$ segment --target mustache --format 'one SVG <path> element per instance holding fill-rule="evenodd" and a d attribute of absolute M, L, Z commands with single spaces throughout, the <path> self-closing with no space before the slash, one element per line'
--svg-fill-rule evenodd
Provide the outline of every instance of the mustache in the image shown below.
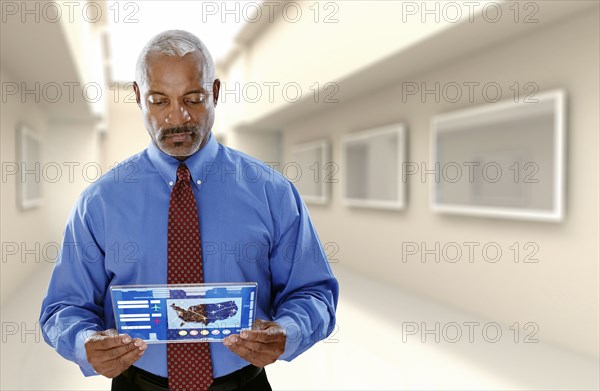
<path fill-rule="evenodd" d="M 199 131 L 198 127 L 192 126 L 177 126 L 179 127 L 175 127 L 166 129 L 161 129 L 160 132 L 160 138 L 163 138 L 170 135 L 184 133 L 188 133 L 195 134 L 199 133 Z"/>

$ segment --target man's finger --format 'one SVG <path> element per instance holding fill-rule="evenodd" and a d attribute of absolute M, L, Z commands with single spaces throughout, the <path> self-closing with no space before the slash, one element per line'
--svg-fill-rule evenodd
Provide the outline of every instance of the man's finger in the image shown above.
<path fill-rule="evenodd" d="M 118 336 L 119 334 L 117 330 L 115 329 L 106 329 L 108 330 L 97 331 L 90 334 L 86 340 L 100 340 L 104 338 L 105 337 L 109 337 Z"/>
<path fill-rule="evenodd" d="M 240 338 L 244 340 L 255 341 L 265 343 L 279 342 L 285 335 L 283 329 L 277 328 L 270 328 L 265 330 L 242 330 L 240 334 Z"/>
<path fill-rule="evenodd" d="M 144 344 L 136 349 L 128 352 L 119 357 L 117 361 L 121 364 L 124 370 L 128 368 L 142 356 L 146 350 L 147 346 L 148 345 Z"/>
<path fill-rule="evenodd" d="M 271 322 L 260 319 L 256 319 L 253 324 L 252 327 L 253 330 L 263 330 L 269 327 Z"/>
<path fill-rule="evenodd" d="M 139 339 L 135 339 L 126 345 L 118 346 L 111 349 L 106 350 L 106 354 L 104 356 L 105 359 L 101 362 L 115 360 L 119 358 L 129 352 L 133 350 L 138 350 L 138 352 L 142 351 L 146 349 L 146 345 L 143 341 Z"/>
<path fill-rule="evenodd" d="M 267 352 L 257 352 L 250 349 L 246 346 L 239 343 L 228 346 L 228 348 L 243 359 L 258 367 L 263 367 L 272 363 L 275 362 L 277 356 L 271 353 Z"/>
<path fill-rule="evenodd" d="M 106 350 L 125 345 L 129 344 L 132 340 L 130 336 L 126 334 L 110 336 L 97 335 L 91 336 L 85 343 L 91 343 L 91 347 L 96 350 Z"/>
<path fill-rule="evenodd" d="M 256 353 L 260 353 L 268 351 L 272 351 L 271 350 L 270 346 L 273 344 L 269 343 L 257 342 L 256 341 L 246 340 L 238 338 L 236 342 L 231 344 L 234 345 L 241 346 L 251 351 Z"/>
<path fill-rule="evenodd" d="M 119 334 L 117 330 L 115 329 L 109 329 L 99 332 L 103 335 L 108 336 L 118 336 Z"/>
<path fill-rule="evenodd" d="M 105 376 L 113 378 L 119 375 L 127 369 L 139 359 L 144 353 L 147 345 L 143 344 L 143 350 L 135 349 L 125 353 L 121 356 L 116 359 L 112 360 L 112 364 L 110 369 L 105 372 Z"/>
<path fill-rule="evenodd" d="M 259 353 L 256 352 L 251 349 L 246 345 L 242 343 L 238 342 L 228 346 L 229 349 L 233 352 L 239 355 L 239 356 L 247 361 L 252 363 L 253 361 Z"/>

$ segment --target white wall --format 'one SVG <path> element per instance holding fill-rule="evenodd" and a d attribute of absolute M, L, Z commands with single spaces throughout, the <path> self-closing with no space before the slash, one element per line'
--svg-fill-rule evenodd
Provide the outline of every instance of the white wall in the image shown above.
<path fill-rule="evenodd" d="M 93 115 L 100 119 L 104 113 L 104 96 L 95 104 L 88 103 L 83 97 L 81 86 L 90 83 L 104 84 L 101 36 L 107 18 L 92 23 L 84 17 L 79 6 L 71 19 L 64 3 L 60 1 L 48 10 L 43 6 L 42 15 L 34 13 L 23 19 L 16 14 L 3 21 L 1 77 L 3 85 L 8 82 L 18 82 L 19 90 L 2 101 L 1 130 L 3 172 L 6 165 L 16 161 L 15 127 L 21 123 L 27 124 L 42 136 L 42 157 L 40 168 L 40 179 L 44 188 L 43 206 L 25 211 L 18 210 L 16 202 L 17 193 L 16 178 L 10 178 L 2 183 L 2 216 L 1 221 L 3 250 L 1 299 L 4 303 L 35 271 L 46 266 L 49 271 L 54 262 L 68 215 L 77 197 L 84 187 L 97 176 L 97 167 L 100 161 L 98 138 L 94 130 Z M 55 100 L 46 96 L 43 89 L 49 85 L 64 85 L 77 85 L 72 92 L 61 88 L 59 98 Z M 57 21 L 51 16 L 46 17 L 45 10 L 51 12 L 57 9 L 60 13 Z M 18 253 L 14 254 L 6 246 L 14 242 L 19 244 Z M 32 91 L 38 85 L 38 93 L 29 93 L 22 99 L 21 90 Z M 24 249 L 34 251 L 20 262 Z M 38 7 L 22 8 L 27 10 L 41 9 L 37 3 Z M 26 4 L 15 4 L 18 10 Z"/>
<path fill-rule="evenodd" d="M 108 123 L 107 130 L 103 141 L 104 163 L 106 168 L 112 167 L 115 164 L 144 149 L 149 145 L 150 137 L 144 127 L 140 110 L 135 102 L 135 97 L 132 88 L 125 88 L 121 87 L 116 94 L 112 94 L 108 104 Z"/>
<path fill-rule="evenodd" d="M 47 193 L 46 198 L 48 205 L 52 205 L 46 212 L 47 224 L 52 237 L 62 239 L 67 218 L 74 206 L 82 190 L 91 183 L 98 179 L 106 170 L 102 167 L 100 156 L 100 148 L 99 137 L 92 124 L 83 122 L 58 122 L 52 121 L 49 125 L 46 159 L 47 164 L 51 164 L 61 168 L 59 178 L 54 180 L 54 170 L 48 169 L 48 178 L 52 180 L 47 183 Z"/>
<path fill-rule="evenodd" d="M 366 1 L 327 2 L 280 2 L 283 6 L 273 11 L 273 23 L 231 63 L 225 85 L 230 91 L 240 82 L 238 96 L 254 98 L 255 90 L 249 87 L 247 83 L 258 83 L 262 98 L 253 104 L 235 105 L 231 126 L 253 121 L 274 110 L 290 106 L 289 100 L 293 100 L 298 90 L 293 85 L 285 92 L 284 87 L 289 83 L 296 83 L 302 97 L 312 96 L 316 82 L 322 87 L 326 83 L 339 79 L 406 48 L 453 25 L 448 20 L 440 20 L 436 23 L 422 23 L 418 17 L 402 18 L 409 8 L 403 1 Z M 456 2 L 463 10 L 460 14 L 468 19 L 467 7 L 460 2 Z M 273 99 L 269 99 L 269 85 L 263 83 L 281 83 L 272 87 Z M 263 13 L 265 20 L 269 14 L 266 9 Z M 232 104 L 233 94 L 226 100 Z M 478 2 L 481 7 L 490 1 Z"/>
<path fill-rule="evenodd" d="M 515 82 L 535 82 L 541 91 L 564 86 L 568 95 L 568 137 L 567 206 L 566 221 L 556 224 L 442 215 L 433 214 L 429 208 L 429 181 L 422 183 L 419 176 L 410 176 L 408 184 L 408 208 L 402 212 L 377 211 L 345 208 L 340 202 L 344 168 L 340 160 L 340 139 L 346 133 L 395 122 L 407 123 L 409 138 L 409 160 L 413 162 L 429 162 L 429 120 L 433 115 L 470 106 L 464 98 L 458 103 L 434 102 L 430 96 L 424 105 L 417 96 L 402 102 L 402 85 L 398 82 L 354 101 L 340 103 L 326 111 L 286 127 L 284 131 L 284 161 L 290 158 L 291 147 L 297 143 L 329 137 L 333 144 L 333 161 L 340 163 L 339 183 L 333 186 L 333 199 L 329 206 L 311 206 L 310 210 L 323 242 L 337 242 L 340 250 L 336 257 L 340 264 L 463 309 L 507 324 L 533 322 L 539 325 L 537 337 L 556 342 L 571 349 L 598 357 L 599 257 L 598 238 L 599 194 L 598 75 L 598 29 L 597 14 L 585 13 L 544 30 L 492 47 L 461 60 L 405 80 L 428 84 L 471 81 L 500 83 L 507 99 L 512 97 L 509 87 Z M 429 248 L 451 242 L 497 242 L 503 250 L 503 257 L 497 264 L 488 263 L 475 253 L 475 263 L 466 263 L 466 256 L 458 263 L 432 262 L 421 263 L 417 256 L 402 262 L 402 244 L 407 242 L 425 242 Z M 537 264 L 516 263 L 509 247 L 514 243 L 536 242 L 539 247 Z M 481 93 L 476 96 L 476 105 L 483 102 Z M 358 287 L 342 286 L 341 293 Z"/>
<path fill-rule="evenodd" d="M 281 162 L 282 138 L 281 132 L 273 131 L 275 132 L 230 132 L 225 139 L 226 144 L 247 153 L 251 152 L 252 156 L 262 161 L 270 164 L 274 169 L 278 170 L 278 166 Z"/>
<path fill-rule="evenodd" d="M 47 139 L 48 128 L 46 116 L 32 99 L 28 102 L 22 103 L 19 94 L 9 97 L 2 104 L 2 114 L 0 118 L 0 142 L 2 166 L 2 178 L 0 207 L 2 214 L 0 221 L 0 228 L 2 247 L 1 280 L 1 298 L 2 302 L 24 282 L 30 274 L 48 264 L 41 261 L 41 251 L 35 248 L 40 249 L 52 240 L 48 228 L 45 217 L 51 206 L 46 202 L 40 207 L 23 211 L 17 207 L 17 182 L 21 180 L 19 175 L 5 175 L 10 165 L 18 164 L 17 145 L 17 126 L 25 124 L 37 133 L 43 141 Z M 0 63 L 0 75 L 3 83 L 17 82 Z M 34 250 L 28 256 L 23 250 Z M 41 157 L 45 156 L 43 148 Z M 44 183 L 44 191 L 48 190 Z"/>
<path fill-rule="evenodd" d="M 12 175 L 3 178 L 1 203 L 2 211 L 1 227 L 2 255 L 2 302 L 8 299 L 31 274 L 42 268 L 51 268 L 55 262 L 67 218 L 78 196 L 85 186 L 96 179 L 102 171 L 99 161 L 98 138 L 91 123 L 83 122 L 58 122 L 49 120 L 49 116 L 35 100 L 35 96 L 31 95 L 22 101 L 19 93 L 6 99 L 2 104 L 1 129 L 1 139 L 3 176 L 9 164 L 18 161 L 16 138 L 16 129 L 19 124 L 26 124 L 41 136 L 42 146 L 42 159 L 38 170 L 43 189 L 43 204 L 39 207 L 23 211 L 17 207 L 17 177 Z M 18 82 L 2 67 L 2 82 Z M 17 244 L 17 253 L 15 253 L 13 243 Z"/>

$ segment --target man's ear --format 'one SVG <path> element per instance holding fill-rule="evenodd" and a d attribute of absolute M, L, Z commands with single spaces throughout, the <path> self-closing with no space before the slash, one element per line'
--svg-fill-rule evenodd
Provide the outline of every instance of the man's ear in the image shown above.
<path fill-rule="evenodd" d="M 140 91 L 139 87 L 135 81 L 133 83 L 134 93 L 135 91 L 136 101 L 138 106 L 141 110 L 141 104 Z"/>
<path fill-rule="evenodd" d="M 215 107 L 217 106 L 220 89 L 220 80 L 216 78 L 213 84 L 213 102 Z"/>

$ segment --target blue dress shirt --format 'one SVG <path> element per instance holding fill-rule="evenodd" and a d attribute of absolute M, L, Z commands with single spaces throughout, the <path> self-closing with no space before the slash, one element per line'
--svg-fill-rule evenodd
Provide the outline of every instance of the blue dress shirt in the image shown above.
<path fill-rule="evenodd" d="M 277 321 L 287 332 L 285 351 L 280 359 L 290 361 L 333 331 L 338 295 L 338 283 L 333 275 L 307 210 L 296 189 L 290 181 L 263 163 L 240 152 L 218 144 L 212 133 L 206 146 L 185 160 L 191 174 L 199 217 L 205 282 L 258 282 L 257 318 Z M 42 307 L 40 318 L 44 339 L 64 357 L 77 363 L 86 376 L 96 374 L 86 359 L 84 341 L 91 333 L 116 327 L 108 286 L 134 284 L 165 284 L 167 280 L 167 230 L 169 203 L 179 161 L 163 152 L 152 142 L 147 149 L 121 163 L 83 191 L 67 223 L 63 244 Z M 249 364 L 220 343 L 210 343 L 214 377 L 224 376 Z M 160 376 L 167 377 L 166 344 L 150 344 L 144 355 L 133 365 Z"/>

